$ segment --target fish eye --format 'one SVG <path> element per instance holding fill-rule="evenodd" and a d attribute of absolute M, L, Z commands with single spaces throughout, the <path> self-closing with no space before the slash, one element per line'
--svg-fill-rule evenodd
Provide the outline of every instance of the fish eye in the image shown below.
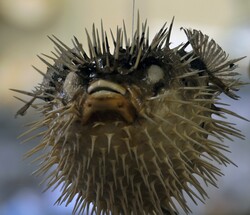
<path fill-rule="evenodd" d="M 150 84 L 155 84 L 164 79 L 164 72 L 162 68 L 160 66 L 156 65 L 151 65 L 147 70 L 147 80 L 148 80 Z"/>
<path fill-rule="evenodd" d="M 79 89 L 81 86 L 81 79 L 77 73 L 73 72 L 69 72 L 68 75 L 67 75 L 63 85 L 63 90 L 66 95 L 69 99 L 71 99 Z"/>

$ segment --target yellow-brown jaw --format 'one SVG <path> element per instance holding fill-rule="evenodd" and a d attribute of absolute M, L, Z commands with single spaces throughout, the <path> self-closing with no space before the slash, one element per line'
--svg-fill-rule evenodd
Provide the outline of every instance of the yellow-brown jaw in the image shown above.
<path fill-rule="evenodd" d="M 184 197 L 185 192 L 195 203 L 198 198 L 202 202 L 207 196 L 206 192 L 200 184 L 199 179 L 215 186 L 217 177 L 222 175 L 219 169 L 213 165 L 211 161 L 226 165 L 232 162 L 221 152 L 229 150 L 222 143 L 224 138 L 231 139 L 230 135 L 243 138 L 242 134 L 225 120 L 225 114 L 243 118 L 224 108 L 217 100 L 221 92 L 235 99 L 239 98 L 232 92 L 242 83 L 233 78 L 236 74 L 232 72 L 238 59 L 228 61 L 225 53 L 215 42 L 197 30 L 184 30 L 189 40 L 186 44 L 170 49 L 169 44 L 172 22 L 168 31 L 164 26 L 156 35 L 150 44 L 146 34 L 146 22 L 140 35 L 138 28 L 131 43 L 127 40 L 126 29 L 117 29 L 117 36 L 114 40 L 114 53 L 111 54 L 105 32 L 102 26 L 100 38 L 98 31 L 93 27 L 93 40 L 87 35 L 90 52 L 88 57 L 76 38 L 74 38 L 74 49 L 70 49 L 57 38 L 50 38 L 56 46 L 58 51 L 53 65 L 41 58 L 49 67 L 42 84 L 34 93 L 20 92 L 34 97 L 17 113 L 22 115 L 29 105 L 37 108 L 44 114 L 43 118 L 32 126 L 24 135 L 40 127 L 46 127 L 45 131 L 34 136 L 41 136 L 41 143 L 26 155 L 30 156 L 47 147 L 46 153 L 39 158 L 41 165 L 37 171 L 37 175 L 47 173 L 48 188 L 62 185 L 62 193 L 57 202 L 69 204 L 76 197 L 73 213 L 90 213 L 94 211 L 98 214 L 177 214 L 177 203 L 187 213 L 191 212 Z M 38 98 L 45 100 L 40 108 L 32 102 Z M 184 50 L 189 45 L 193 48 L 189 53 Z M 125 48 L 123 48 L 122 33 L 125 39 Z M 213 141 L 207 137 L 214 137 Z"/>

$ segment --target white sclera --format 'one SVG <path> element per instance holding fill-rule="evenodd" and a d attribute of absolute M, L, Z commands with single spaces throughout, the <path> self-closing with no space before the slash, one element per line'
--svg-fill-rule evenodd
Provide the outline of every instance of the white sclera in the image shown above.
<path fill-rule="evenodd" d="M 160 67 L 157 65 L 152 65 L 148 68 L 147 73 L 148 79 L 150 83 L 154 84 L 158 82 L 164 78 L 164 72 L 161 67 Z"/>
<path fill-rule="evenodd" d="M 67 76 L 64 83 L 63 87 L 64 91 L 69 98 L 72 98 L 77 91 L 81 85 L 80 84 L 80 79 L 78 75 L 74 72 L 70 72 Z"/>

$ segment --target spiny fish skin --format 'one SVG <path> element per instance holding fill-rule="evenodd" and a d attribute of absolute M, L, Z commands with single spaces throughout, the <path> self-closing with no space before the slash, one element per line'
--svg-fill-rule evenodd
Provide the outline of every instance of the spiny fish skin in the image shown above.
<path fill-rule="evenodd" d="M 76 38 L 72 39 L 74 48 L 70 48 L 54 36 L 50 38 L 55 45 L 54 57 L 44 55 L 52 60 L 53 64 L 39 56 L 49 69 L 44 73 L 35 68 L 44 78 L 42 83 L 31 93 L 19 90 L 13 90 L 32 97 L 16 114 L 23 115 L 30 106 L 41 112 L 43 116 L 40 120 L 32 124 L 29 130 L 21 136 L 26 136 L 32 131 L 45 127 L 44 131 L 26 139 L 25 142 L 40 136 L 41 142 L 25 156 L 29 157 L 39 151 L 45 152 L 38 158 L 40 166 L 36 173 L 38 175 L 47 173 L 46 181 L 48 188 L 62 186 L 61 195 L 56 202 L 69 204 L 76 197 L 73 213 L 85 213 L 90 214 L 94 211 L 98 214 L 174 214 L 178 213 L 176 201 L 186 214 L 191 212 L 184 196 L 184 192 L 194 201 L 204 201 L 208 195 L 199 182 L 200 178 L 207 184 L 216 185 L 217 177 L 222 175 L 220 169 L 214 165 L 212 161 L 226 165 L 232 163 L 223 153 L 229 149 L 222 143 L 225 138 L 231 140 L 232 136 L 244 138 L 238 129 L 225 119 L 225 113 L 246 120 L 237 114 L 223 107 L 223 103 L 218 102 L 221 92 L 234 99 L 240 98 L 233 92 L 243 84 L 237 78 L 238 74 L 232 71 L 236 68 L 235 63 L 243 58 L 229 60 L 225 52 L 211 39 L 200 31 L 184 29 L 188 41 L 174 48 L 170 48 L 170 38 L 173 20 L 169 28 L 164 25 L 150 43 L 148 37 L 147 22 L 143 23 L 141 29 L 139 24 L 131 43 L 127 38 L 125 23 L 123 29 L 117 28 L 116 38 L 112 32 L 114 51 L 110 50 L 107 35 L 102 26 L 100 32 L 93 24 L 92 39 L 86 30 L 89 49 L 88 55 Z M 38 99 L 43 100 L 38 105 L 33 102 Z M 191 47 L 191 51 L 186 51 L 187 46 Z"/>

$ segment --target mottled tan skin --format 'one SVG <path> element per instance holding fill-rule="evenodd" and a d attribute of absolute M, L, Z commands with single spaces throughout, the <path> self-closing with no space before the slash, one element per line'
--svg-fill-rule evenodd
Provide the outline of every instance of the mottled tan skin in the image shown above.
<path fill-rule="evenodd" d="M 129 123 L 111 118 L 109 121 L 99 121 L 82 124 L 81 109 L 84 105 L 79 104 L 79 117 L 75 118 L 67 132 L 67 140 L 65 143 L 65 136 L 60 134 L 61 130 L 57 130 L 51 134 L 49 142 L 58 142 L 54 147 L 55 153 L 55 157 L 60 163 L 58 170 L 69 176 L 68 183 L 73 185 L 70 189 L 77 190 L 86 201 L 95 203 L 97 208 L 104 209 L 111 208 L 113 212 L 125 210 L 129 214 L 133 211 L 140 211 L 144 210 L 149 213 L 155 211 L 159 214 L 160 207 L 169 207 L 170 196 L 177 196 L 177 198 L 182 198 L 182 193 L 181 189 L 188 190 L 187 181 L 191 181 L 203 195 L 203 191 L 198 182 L 190 173 L 195 173 L 199 174 L 199 167 L 203 169 L 206 164 L 212 173 L 216 174 L 218 170 L 199 157 L 204 150 L 196 141 L 200 143 L 204 142 L 204 132 L 199 132 L 199 126 L 203 121 L 199 117 L 194 115 L 192 119 L 198 129 L 172 114 L 177 114 L 183 117 L 187 117 L 188 113 L 195 113 L 199 111 L 191 105 L 174 104 L 173 100 L 178 100 L 184 95 L 176 90 L 170 90 L 162 94 L 163 98 L 155 99 L 143 103 L 142 108 L 147 110 L 152 121 L 145 120 L 143 117 L 138 116 L 133 123 Z M 56 122 L 60 127 L 67 123 L 69 119 L 75 117 L 75 113 L 71 113 Z M 152 111 L 157 117 L 151 116 Z M 57 136 L 61 136 L 60 140 L 58 140 Z M 192 140 L 188 140 L 186 135 Z M 64 192 L 69 192 L 68 188 Z M 72 153 L 70 157 L 68 153 Z"/>
<path fill-rule="evenodd" d="M 184 30 L 188 38 L 187 43 L 176 48 L 169 49 L 169 41 L 172 23 L 168 31 L 164 26 L 158 33 L 150 45 L 145 37 L 146 24 L 142 26 L 142 32 L 139 36 L 139 26 L 131 44 L 127 41 L 125 27 L 124 34 L 126 48 L 123 49 L 121 39 L 122 31 L 118 28 L 114 54 L 110 54 L 108 43 L 102 27 L 100 39 L 94 26 L 92 42 L 87 32 L 90 54 L 89 58 L 75 37 L 74 41 L 75 49 L 70 49 L 56 38 L 51 38 L 60 52 L 53 65 L 42 59 L 49 66 L 42 85 L 33 95 L 33 101 L 27 105 L 31 106 L 35 97 L 45 100 L 40 109 L 44 116 L 42 120 L 34 124 L 31 130 L 45 126 L 47 130 L 35 136 L 42 136 L 41 143 L 26 155 L 29 156 L 40 150 L 49 149 L 41 158 L 42 162 L 37 174 L 49 172 L 47 178 L 48 188 L 63 184 L 62 193 L 57 202 L 69 204 L 76 196 L 74 213 L 81 213 L 85 210 L 88 214 L 94 211 L 98 214 L 174 214 L 177 210 L 174 198 L 186 214 L 190 211 L 183 194 L 187 193 L 192 200 L 203 200 L 208 196 L 197 179 L 202 179 L 206 183 L 216 186 L 216 178 L 222 174 L 219 169 L 212 164 L 211 160 L 225 165 L 232 162 L 220 152 L 228 149 L 220 142 L 231 135 L 240 138 L 244 137 L 225 120 L 214 119 L 213 115 L 221 116 L 225 113 L 241 117 L 217 104 L 220 93 L 224 93 L 233 98 L 237 98 L 233 91 L 240 83 L 232 77 L 237 74 L 231 72 L 239 59 L 228 61 L 225 52 L 212 40 L 198 31 Z M 193 50 L 187 53 L 185 49 L 189 44 Z M 213 141 L 207 138 L 213 136 Z M 89 207 L 92 202 L 93 208 Z"/>

